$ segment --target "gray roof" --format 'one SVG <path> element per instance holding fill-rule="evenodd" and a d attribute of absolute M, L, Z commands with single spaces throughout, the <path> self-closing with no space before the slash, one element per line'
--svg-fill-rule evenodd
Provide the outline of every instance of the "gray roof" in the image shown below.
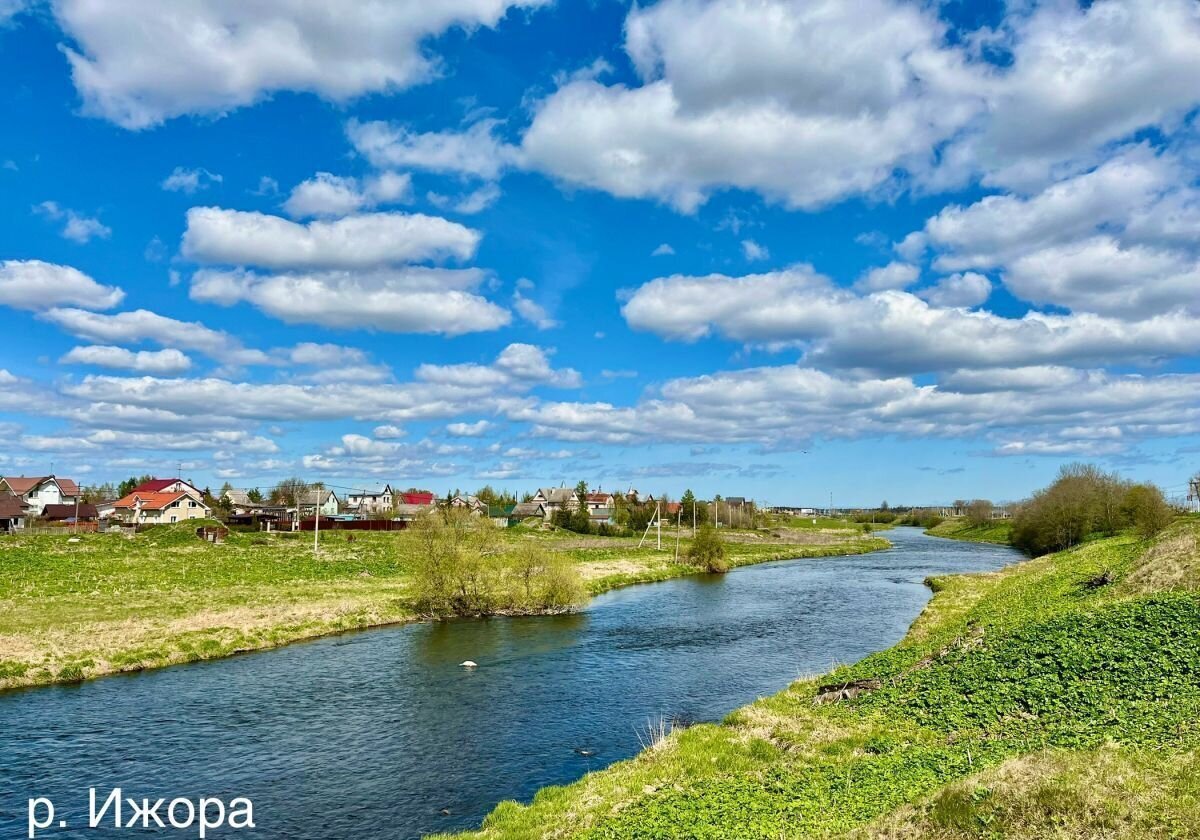
<path fill-rule="evenodd" d="M 538 516 L 544 516 L 544 506 L 538 502 L 527 502 L 516 505 L 512 512 L 512 516 L 519 518 Z"/>
<path fill-rule="evenodd" d="M 565 504 L 573 500 L 575 493 L 573 488 L 559 487 L 557 488 L 539 488 L 539 492 L 549 503 L 556 504 Z"/>

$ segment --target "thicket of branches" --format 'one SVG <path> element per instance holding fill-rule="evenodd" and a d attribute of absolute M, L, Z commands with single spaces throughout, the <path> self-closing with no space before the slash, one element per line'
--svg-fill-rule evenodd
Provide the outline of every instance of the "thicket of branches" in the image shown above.
<path fill-rule="evenodd" d="M 431 615 L 484 615 L 502 613 L 541 613 L 567 610 L 581 603 L 585 594 L 581 576 L 568 557 L 548 550 L 533 541 L 502 551 L 497 528 L 489 520 L 472 516 L 464 510 L 444 509 L 423 514 L 414 523 L 412 529 L 416 537 L 414 572 L 415 603 L 420 612 Z"/>
<path fill-rule="evenodd" d="M 1012 543 L 1034 556 L 1068 548 L 1082 542 L 1091 535 L 1110 535 L 1131 527 L 1144 537 L 1151 537 L 1171 523 L 1174 513 L 1158 488 L 1148 484 L 1136 484 L 1088 464 L 1072 464 L 1062 468 L 1056 480 L 1019 507 L 1013 519 Z"/>
<path fill-rule="evenodd" d="M 724 573 L 730 568 L 726 553 L 725 545 L 712 525 L 706 523 L 698 528 L 695 536 L 687 553 L 688 562 L 709 572 L 716 573 Z"/>

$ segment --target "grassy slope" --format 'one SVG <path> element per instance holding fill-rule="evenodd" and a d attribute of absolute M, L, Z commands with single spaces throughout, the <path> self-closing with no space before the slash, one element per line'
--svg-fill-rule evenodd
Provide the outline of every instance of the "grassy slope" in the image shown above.
<path fill-rule="evenodd" d="M 1005 545 L 1010 544 L 1011 528 L 1011 520 L 995 520 L 983 525 L 973 525 L 964 519 L 949 519 L 930 529 L 926 533 L 947 538 L 979 542 L 985 542 Z"/>
<path fill-rule="evenodd" d="M 189 526 L 162 526 L 132 538 L 111 534 L 81 535 L 78 542 L 51 535 L 6 537 L 0 543 L 0 688 L 48 683 L 217 657 L 339 631 L 412 620 L 407 588 L 415 543 L 407 533 L 357 533 L 351 543 L 343 532 L 322 534 L 322 558 L 312 558 L 312 535 L 232 534 L 226 545 L 212 546 L 197 540 Z M 550 550 L 564 551 L 577 563 L 592 593 L 630 583 L 663 579 L 696 572 L 652 548 L 637 549 L 636 540 L 565 537 L 518 529 L 504 533 L 504 543 L 541 539 Z M 775 559 L 872 550 L 888 544 L 847 530 L 825 533 L 808 544 L 784 545 L 777 541 L 730 545 L 731 556 L 737 565 Z"/>
<path fill-rule="evenodd" d="M 766 838 L 841 835 L 924 837 L 926 827 L 954 836 L 1020 836 L 1030 820 L 1040 820 L 1042 836 L 1112 836 L 1086 824 L 1119 818 L 1122 807 L 1087 788 L 1100 760 L 1119 763 L 1127 778 L 1112 778 L 1109 790 L 1139 789 L 1145 801 L 1128 820 L 1185 826 L 1196 812 L 1195 751 L 1200 742 L 1200 601 L 1194 589 L 1200 566 L 1200 521 L 1180 522 L 1151 548 L 1129 535 L 1111 538 L 986 574 L 932 580 L 936 595 L 901 644 L 823 678 L 799 681 L 783 692 L 736 711 L 722 725 L 701 725 L 675 734 L 644 754 L 564 787 L 545 788 L 528 807 L 504 802 L 487 818 L 479 838 Z M 815 705 L 817 685 L 875 678 L 881 687 L 854 700 Z M 1040 761 L 1054 777 L 1045 795 L 1037 782 L 995 797 L 978 792 L 1006 774 L 1037 775 Z M 1075 806 L 1089 795 L 1100 800 L 1094 820 Z M 1151 755 L 1158 773 L 1138 778 Z M 1094 587 L 1088 583 L 1106 573 L 1113 583 Z M 1074 820 L 1081 832 L 1053 832 Z M 1179 797 L 1146 792 L 1161 785 Z M 997 820 L 1000 813 L 1012 813 L 1009 824 Z"/>

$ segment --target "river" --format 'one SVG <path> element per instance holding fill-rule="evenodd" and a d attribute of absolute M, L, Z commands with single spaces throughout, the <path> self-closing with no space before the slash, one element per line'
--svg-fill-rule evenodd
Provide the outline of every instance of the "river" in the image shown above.
<path fill-rule="evenodd" d="M 930 596 L 922 580 L 932 574 L 992 570 L 1019 558 L 1010 548 L 931 538 L 912 528 L 886 532 L 894 548 L 866 555 L 769 563 L 718 576 L 699 576 L 625 588 L 593 599 L 584 612 L 570 616 L 451 621 L 374 629 L 221 660 L 59 686 L 0 693 L 0 837 L 25 837 L 26 798 L 45 795 L 56 803 L 69 828 L 40 831 L 38 837 L 105 837 L 101 829 L 86 830 L 89 786 L 103 795 L 118 786 L 130 797 L 251 797 L 257 831 L 219 832 L 217 836 L 289 838 L 416 838 L 424 833 L 474 827 L 500 799 L 528 800 L 541 786 L 565 783 L 637 752 L 649 720 L 713 721 L 760 696 L 776 692 L 801 675 L 823 672 L 898 642 Z M 458 667 L 467 658 L 480 664 L 474 671 Z"/>

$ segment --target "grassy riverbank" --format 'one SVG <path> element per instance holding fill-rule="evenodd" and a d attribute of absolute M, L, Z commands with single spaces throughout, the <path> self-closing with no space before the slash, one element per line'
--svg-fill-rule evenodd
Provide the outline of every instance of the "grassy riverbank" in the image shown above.
<path fill-rule="evenodd" d="M 1200 520 L 1180 521 L 1152 542 L 1122 534 L 987 574 L 933 579 L 934 597 L 900 645 L 822 677 L 798 681 L 785 691 L 734 712 L 720 725 L 704 724 L 674 733 L 639 756 L 565 786 L 543 789 L 527 807 L 507 801 L 495 809 L 475 838 L 768 838 L 843 835 L 904 838 L 1197 836 L 1200 792 L 1196 774 L 1200 729 Z"/>
<path fill-rule="evenodd" d="M 313 558 L 311 534 L 232 534 L 226 543 L 215 547 L 196 538 L 190 525 L 154 527 L 138 535 L 88 534 L 71 543 L 66 535 L 15 536 L 0 539 L 0 689 L 65 681 L 218 657 L 347 630 L 413 620 L 412 574 L 418 543 L 410 533 L 356 533 L 351 542 L 343 531 L 322 534 L 320 559 Z M 664 549 L 638 548 L 636 539 L 581 537 L 518 529 L 501 533 L 501 546 L 511 550 L 530 540 L 570 557 L 592 595 L 622 585 L 697 573 L 695 568 L 674 562 L 674 540 L 664 537 Z M 786 530 L 772 535 L 730 533 L 729 557 L 735 566 L 778 559 L 856 553 L 887 547 L 887 543 L 847 527 L 802 533 Z"/>
<path fill-rule="evenodd" d="M 967 541 L 991 543 L 1005 545 L 1011 544 L 1011 520 L 994 520 L 981 525 L 975 525 L 964 519 L 948 519 L 925 532 L 940 537 Z"/>

